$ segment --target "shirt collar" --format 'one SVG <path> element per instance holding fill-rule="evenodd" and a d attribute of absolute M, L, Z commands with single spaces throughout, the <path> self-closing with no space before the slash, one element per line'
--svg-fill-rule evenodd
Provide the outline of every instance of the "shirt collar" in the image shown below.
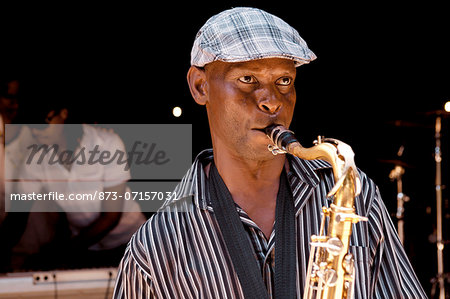
<path fill-rule="evenodd" d="M 320 180 L 317 172 L 322 169 L 326 169 L 331 168 L 331 165 L 327 162 L 323 160 L 305 160 L 294 156 L 288 155 L 288 159 L 290 168 L 290 172 L 300 180 L 306 183 L 314 188 L 318 184 Z"/>
<path fill-rule="evenodd" d="M 207 149 L 198 154 L 193 164 L 174 191 L 176 195 L 175 200 L 192 197 L 194 204 L 201 209 L 208 209 L 209 206 L 207 200 L 206 175 L 204 171 L 204 167 L 213 160 L 213 153 L 212 149 Z M 304 182 L 314 189 L 320 180 L 317 172 L 322 169 L 332 168 L 330 164 L 322 160 L 304 160 L 294 156 L 288 155 L 288 160 L 290 168 L 290 175 L 296 176 L 300 181 Z M 292 186 L 294 180 L 289 180 L 292 189 L 296 186 Z M 163 207 L 167 206 L 171 202 L 166 202 Z"/>

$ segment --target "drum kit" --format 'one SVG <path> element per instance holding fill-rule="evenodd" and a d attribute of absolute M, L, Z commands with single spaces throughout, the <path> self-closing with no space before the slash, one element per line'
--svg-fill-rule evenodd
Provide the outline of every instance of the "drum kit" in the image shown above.
<path fill-rule="evenodd" d="M 444 245 L 450 242 L 443 239 L 443 207 L 442 191 L 445 187 L 442 183 L 442 160 L 441 139 L 442 123 L 444 118 L 450 118 L 450 102 L 447 102 L 445 110 L 440 110 L 423 113 L 426 117 L 432 117 L 435 125 L 425 125 L 421 123 L 417 123 L 399 120 L 387 123 L 396 127 L 407 128 L 434 128 L 434 140 L 435 144 L 434 151 L 435 173 L 435 183 L 436 225 L 435 234 L 432 239 L 436 243 L 437 255 L 437 275 L 431 279 L 431 298 L 447 299 L 445 287 L 450 283 L 450 273 L 444 273 Z M 395 215 L 397 222 L 397 228 L 400 241 L 404 244 L 405 235 L 404 234 L 404 218 L 405 208 L 404 203 L 411 199 L 403 193 L 403 185 L 402 178 L 407 168 L 412 168 L 413 166 L 401 160 L 406 146 L 401 145 L 397 152 L 395 159 L 389 160 L 379 160 L 379 162 L 389 164 L 394 166 L 389 175 L 390 180 L 396 183 L 397 194 L 396 198 L 397 202 L 397 209 Z M 450 218 L 448 211 L 444 218 Z"/>

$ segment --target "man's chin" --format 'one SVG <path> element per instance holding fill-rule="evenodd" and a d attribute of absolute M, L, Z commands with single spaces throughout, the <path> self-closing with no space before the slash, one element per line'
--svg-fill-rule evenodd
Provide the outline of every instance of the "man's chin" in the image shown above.
<path fill-rule="evenodd" d="M 272 152 L 268 150 L 268 145 L 270 141 L 266 138 L 268 142 L 262 143 L 263 142 L 254 143 L 250 145 L 245 149 L 241 149 L 240 151 L 243 157 L 244 157 L 249 160 L 260 161 L 269 161 L 274 159 L 275 157 L 272 153 Z"/>

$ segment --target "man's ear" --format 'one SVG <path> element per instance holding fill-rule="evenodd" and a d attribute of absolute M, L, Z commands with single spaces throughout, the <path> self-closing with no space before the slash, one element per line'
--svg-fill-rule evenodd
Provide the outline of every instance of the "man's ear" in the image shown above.
<path fill-rule="evenodd" d="M 207 87 L 208 87 L 205 70 L 195 66 L 191 66 L 187 74 L 187 79 L 191 94 L 196 102 L 200 105 L 205 105 L 208 100 L 208 92 Z"/>

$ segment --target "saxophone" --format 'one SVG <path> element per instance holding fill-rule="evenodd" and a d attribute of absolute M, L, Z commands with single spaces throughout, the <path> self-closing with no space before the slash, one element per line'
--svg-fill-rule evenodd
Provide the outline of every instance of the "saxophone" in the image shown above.
<path fill-rule="evenodd" d="M 354 162 L 354 154 L 350 146 L 336 139 L 318 137 L 311 148 L 304 148 L 295 137 L 293 132 L 279 125 L 274 125 L 266 128 L 266 133 L 272 143 L 268 145 L 268 149 L 275 155 L 284 153 L 288 153 L 306 160 L 322 159 L 331 164 L 334 178 L 335 184 L 327 196 L 335 198 L 329 208 L 322 207 L 323 213 L 319 235 L 311 235 L 311 247 L 304 293 L 303 298 L 353 298 L 354 274 L 354 260 L 352 255 L 349 251 L 349 244 L 352 231 L 352 224 L 361 221 L 367 221 L 367 217 L 355 215 L 354 200 L 359 193 L 361 188 L 360 178 Z M 326 236 L 324 230 L 326 217 L 329 217 L 328 232 Z"/>

